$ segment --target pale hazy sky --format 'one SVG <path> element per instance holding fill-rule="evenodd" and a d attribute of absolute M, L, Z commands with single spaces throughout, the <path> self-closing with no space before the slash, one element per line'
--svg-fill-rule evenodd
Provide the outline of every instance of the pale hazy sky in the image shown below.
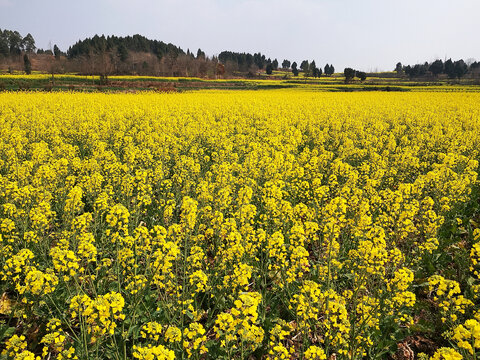
<path fill-rule="evenodd" d="M 29 31 L 34 37 L 39 48 L 48 48 L 50 42 L 59 46 L 64 51 L 77 40 L 99 34 L 124 36 L 138 33 L 147 37 L 173 43 L 186 50 L 196 51 L 199 47 L 209 55 L 215 55 L 224 50 L 244 52 L 261 52 L 268 57 L 277 58 L 281 64 L 284 58 L 298 62 L 304 59 L 315 60 L 318 66 L 332 62 L 338 71 L 348 66 L 364 70 L 392 70 L 398 60 L 405 64 L 428 61 L 447 57 L 480 60 L 480 0 L 254 0 L 4 0 L 0 0 L 0 29 L 18 30 L 24 37 Z"/>

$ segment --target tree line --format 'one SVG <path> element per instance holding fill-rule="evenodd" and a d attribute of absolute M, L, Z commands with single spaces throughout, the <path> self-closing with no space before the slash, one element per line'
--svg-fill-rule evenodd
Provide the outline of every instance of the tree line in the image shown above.
<path fill-rule="evenodd" d="M 468 64 L 462 59 L 454 61 L 451 59 L 446 60 L 445 62 L 440 59 L 438 59 L 430 63 L 426 62 L 422 64 L 408 65 L 402 65 L 401 61 L 396 64 L 395 70 L 399 75 L 404 74 L 408 75 L 410 78 L 421 77 L 429 75 L 437 77 L 441 74 L 447 75 L 449 79 L 461 78 L 468 74 L 480 74 L 480 62 L 475 61 Z"/>
<path fill-rule="evenodd" d="M 276 58 L 273 60 L 260 53 L 255 53 L 253 54 L 228 51 L 224 51 L 219 54 L 218 59 L 226 67 L 226 71 L 231 73 L 240 72 L 252 74 L 259 70 L 265 70 L 266 74 L 271 75 L 275 71 L 280 69 L 284 71 L 291 71 L 294 76 L 298 76 L 301 71 L 305 77 L 319 77 L 323 74 L 329 76 L 333 74 L 336 69 L 330 64 L 326 64 L 324 68 L 318 67 L 314 61 L 303 60 L 298 68 L 297 62 L 292 62 L 285 58 L 280 65 L 279 62 Z"/>
<path fill-rule="evenodd" d="M 25 52 L 30 53 L 34 52 L 36 48 L 35 43 L 33 36 L 29 32 L 24 38 L 18 31 L 14 31 L 5 29 L 4 30 L 0 29 L 0 56 L 6 57 L 11 56 L 18 56 Z"/>
<path fill-rule="evenodd" d="M 217 56 L 208 57 L 200 48 L 195 52 L 186 51 L 175 45 L 137 35 L 123 37 L 98 35 L 78 41 L 64 52 L 55 44 L 49 49 L 37 49 L 32 34 L 27 34 L 24 38 L 18 31 L 0 30 L 0 61 L 7 65 L 15 70 L 20 70 L 20 65 L 24 71 L 30 73 L 34 62 L 36 70 L 45 71 L 53 73 L 64 72 L 77 72 L 83 74 L 93 74 L 107 76 L 114 74 L 133 74 L 146 75 L 215 77 L 219 76 L 256 76 L 260 70 L 270 74 L 280 69 L 292 72 L 294 76 L 298 76 L 301 71 L 305 77 L 319 77 L 323 74 L 329 76 L 333 74 L 335 70 L 332 64 L 326 64 L 324 68 L 316 66 L 315 61 L 302 60 L 299 67 L 295 62 L 285 59 L 280 65 L 278 60 L 269 58 L 259 52 L 253 54 L 228 51 L 223 51 Z M 18 57 L 23 55 L 23 61 Z"/>
<path fill-rule="evenodd" d="M 280 65 L 279 62 L 276 58 L 273 60 L 260 53 L 255 53 L 253 54 L 228 51 L 224 51 L 219 54 L 218 58 L 221 63 L 225 64 L 226 68 L 232 72 L 248 72 L 253 73 L 258 70 L 264 70 L 269 75 L 280 69 L 284 71 L 291 71 L 294 76 L 298 76 L 301 70 L 306 77 L 319 77 L 323 74 L 328 75 L 332 75 L 335 70 L 333 66 L 327 63 L 323 71 L 321 67 L 317 67 L 314 60 L 310 62 L 307 60 L 303 60 L 299 69 L 297 62 L 292 62 L 285 58 Z"/>
<path fill-rule="evenodd" d="M 167 55 L 172 55 L 177 56 L 186 54 L 181 48 L 169 43 L 168 44 L 157 40 L 151 40 L 143 36 L 136 34 L 137 35 L 123 37 L 111 36 L 100 36 L 96 35 L 93 37 L 78 41 L 67 50 L 67 55 L 70 60 L 81 56 L 88 56 L 92 54 L 99 54 L 107 52 L 113 52 L 117 54 L 121 61 L 126 61 L 128 57 L 128 52 L 139 52 L 155 54 L 159 59 Z"/>
<path fill-rule="evenodd" d="M 24 38 L 18 31 L 0 30 L 0 64 L 11 70 L 24 70 L 27 74 L 31 72 L 33 66 L 37 70 L 53 73 L 72 72 L 83 74 L 108 76 L 114 74 L 126 74 L 176 76 L 212 76 L 223 75 L 224 70 L 216 57 L 207 57 L 204 51 L 198 48 L 196 55 L 170 43 L 149 39 L 140 35 L 136 35 L 123 37 L 98 35 L 78 41 L 64 52 L 55 44 L 49 49 L 37 49 L 32 34 L 27 34 Z"/>
<path fill-rule="evenodd" d="M 367 76 L 366 72 L 361 71 L 352 69 L 354 68 L 344 68 L 345 83 L 349 83 L 350 82 L 356 77 L 358 77 L 362 82 L 366 80 Z"/>
<path fill-rule="evenodd" d="M 244 52 L 223 51 L 217 56 L 208 57 L 200 48 L 195 52 L 186 51 L 175 45 L 137 35 L 123 37 L 98 35 L 78 41 L 64 52 L 55 44 L 49 49 L 37 49 L 34 37 L 29 33 L 25 36 L 14 30 L 0 29 L 0 64 L 30 73 L 33 66 L 38 70 L 54 73 L 63 72 L 74 72 L 107 76 L 115 74 L 127 74 L 173 76 L 196 76 L 203 77 L 232 76 L 256 76 L 260 70 L 270 75 L 279 70 L 291 72 L 295 77 L 302 73 L 304 77 L 312 77 L 331 76 L 335 71 L 334 65 L 327 63 L 323 68 L 312 61 L 304 60 L 299 63 L 285 59 L 280 64 L 278 60 L 269 58 L 260 52 L 252 54 Z M 409 65 L 396 64 L 395 70 L 399 76 L 406 75 L 412 78 L 430 76 L 437 77 L 443 73 L 451 79 L 459 79 L 469 74 L 480 75 L 480 62 L 466 62 L 462 59 L 454 61 L 450 59 L 443 61 L 439 59 L 429 63 Z M 363 82 L 367 77 L 367 73 L 345 67 L 344 72 L 346 83 L 357 77 Z"/>

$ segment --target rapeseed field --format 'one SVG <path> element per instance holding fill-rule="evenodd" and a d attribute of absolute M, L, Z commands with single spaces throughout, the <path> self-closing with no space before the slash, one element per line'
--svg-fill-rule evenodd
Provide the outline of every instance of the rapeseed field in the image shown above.
<path fill-rule="evenodd" d="M 326 93 L 295 90 L 264 91 L 211 91 L 176 94 L 0 93 L 0 359 L 387 359 L 403 351 L 422 359 L 477 359 L 480 353 L 480 196 L 478 179 L 480 147 L 480 93 Z"/>

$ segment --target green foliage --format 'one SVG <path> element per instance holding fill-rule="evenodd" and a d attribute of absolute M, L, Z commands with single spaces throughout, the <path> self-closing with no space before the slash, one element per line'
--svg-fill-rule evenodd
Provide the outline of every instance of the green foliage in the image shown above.
<path fill-rule="evenodd" d="M 57 45 L 55 43 L 53 50 L 54 55 L 57 60 L 60 59 L 61 53 L 62 55 L 61 51 Z"/>
<path fill-rule="evenodd" d="M 398 62 L 396 65 L 395 70 L 399 76 L 401 74 L 403 70 L 403 66 L 402 66 L 401 62 Z"/>
<path fill-rule="evenodd" d="M 205 59 L 206 57 L 205 52 L 204 52 L 199 48 L 197 51 L 197 53 L 196 58 L 199 59 Z"/>
<path fill-rule="evenodd" d="M 29 53 L 35 51 L 36 47 L 35 45 L 35 41 L 33 37 L 29 32 L 22 40 L 22 44 L 23 46 L 25 51 Z"/>
<path fill-rule="evenodd" d="M 0 30 L 0 55 L 6 56 L 15 55 L 20 55 L 23 50 L 25 50 L 25 46 L 24 39 L 18 31 L 12 31 L 6 29 L 2 31 Z M 32 45 L 30 40 L 33 40 L 33 47 L 34 45 L 34 41 L 32 36 L 29 33 L 26 37 L 29 48 L 29 50 Z"/>
<path fill-rule="evenodd" d="M 462 77 L 468 72 L 468 67 L 464 61 L 462 60 L 460 60 L 455 62 L 455 67 L 454 69 L 456 77 L 460 79 Z"/>
<path fill-rule="evenodd" d="M 271 63 L 269 63 L 268 65 L 267 63 L 266 69 L 266 73 L 267 75 L 271 75 L 273 70 L 273 67 Z"/>
<path fill-rule="evenodd" d="M 300 69 L 305 72 L 309 70 L 309 64 L 308 60 L 304 60 L 301 62 Z"/>
<path fill-rule="evenodd" d="M 437 77 L 437 76 L 441 74 L 445 74 L 451 79 L 457 78 L 459 79 L 463 77 L 468 73 L 474 73 L 479 66 L 479 62 L 473 62 L 470 66 L 466 64 L 464 60 L 462 59 L 455 61 L 451 59 L 446 60 L 444 64 L 442 60 L 438 59 L 430 64 L 427 61 L 423 64 L 408 65 L 404 67 L 405 73 L 410 76 L 410 78 L 426 76 L 428 72 Z M 397 68 L 400 63 L 397 63 Z"/>
<path fill-rule="evenodd" d="M 356 75 L 362 82 L 366 80 L 367 76 L 368 75 L 364 72 L 360 71 L 356 71 Z"/>
<path fill-rule="evenodd" d="M 128 58 L 128 50 L 124 44 L 121 44 L 117 49 L 117 54 L 120 60 L 120 61 L 125 62 Z"/>
<path fill-rule="evenodd" d="M 23 60 L 24 58 L 24 69 L 26 74 L 29 75 L 30 75 L 32 70 L 32 66 L 29 58 L 27 54 L 25 54 Z"/>
<path fill-rule="evenodd" d="M 249 53 L 242 53 L 227 51 L 223 51 L 219 54 L 218 59 L 221 63 L 225 64 L 229 61 L 238 64 L 239 69 L 243 69 L 248 70 L 252 65 L 256 65 L 259 69 L 263 69 L 267 65 L 268 61 L 265 56 L 260 53 L 251 54 Z"/>
<path fill-rule="evenodd" d="M 168 55 L 177 56 L 185 53 L 182 49 L 172 44 L 167 44 L 161 41 L 155 40 L 151 40 L 143 36 L 136 34 L 136 35 L 124 37 L 111 36 L 105 37 L 104 35 L 100 36 L 96 35 L 94 37 L 79 41 L 68 49 L 67 54 L 70 59 L 82 56 L 88 56 L 91 54 L 100 54 L 106 51 L 117 49 L 122 46 L 126 48 L 128 51 L 139 52 L 145 52 L 154 54 L 159 58 Z"/>
<path fill-rule="evenodd" d="M 278 70 L 278 60 L 276 59 L 274 59 L 272 63 L 272 66 L 273 70 Z"/>
<path fill-rule="evenodd" d="M 335 67 L 334 69 L 333 65 L 327 63 L 324 68 L 324 74 L 328 76 L 330 76 L 334 74 L 335 70 Z"/>
<path fill-rule="evenodd" d="M 345 81 L 346 83 L 352 81 L 355 76 L 355 70 L 351 68 L 345 68 L 344 71 Z"/>
<path fill-rule="evenodd" d="M 444 70 L 444 65 L 442 60 L 438 59 L 437 59 L 429 66 L 429 70 L 433 75 L 437 76 L 443 72 Z"/>

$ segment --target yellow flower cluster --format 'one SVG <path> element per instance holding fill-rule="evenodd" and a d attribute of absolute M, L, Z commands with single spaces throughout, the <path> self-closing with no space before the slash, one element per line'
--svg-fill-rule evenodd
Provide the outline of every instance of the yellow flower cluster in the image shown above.
<path fill-rule="evenodd" d="M 306 281 L 301 289 L 299 294 L 294 295 L 291 307 L 295 309 L 296 314 L 299 320 L 299 326 L 307 330 L 311 336 L 318 336 L 322 342 L 344 351 L 348 341 L 348 334 L 350 331 L 350 324 L 345 299 L 341 296 L 335 293 L 333 289 L 322 291 L 321 286 L 313 281 Z"/>
<path fill-rule="evenodd" d="M 469 353 L 473 355 L 480 347 L 480 323 L 475 319 L 469 319 L 462 325 L 457 326 L 454 330 L 454 334 L 452 339 L 457 342 L 457 346 L 464 349 L 468 350 Z"/>
<path fill-rule="evenodd" d="M 229 356 L 236 351 L 241 350 L 242 354 L 246 347 L 252 350 L 254 350 L 260 346 L 263 340 L 264 332 L 262 328 L 258 326 L 258 307 L 261 301 L 261 295 L 258 293 L 240 293 L 238 299 L 234 301 L 234 306 L 230 311 L 219 314 L 215 322 L 214 332 L 216 333 L 216 338 L 221 340 L 221 348 L 224 348 Z"/>
<path fill-rule="evenodd" d="M 78 295 L 72 298 L 70 305 L 71 315 L 72 319 L 78 319 L 79 322 L 85 322 L 88 326 L 89 331 L 94 337 L 106 334 L 113 334 L 117 325 L 114 321 L 119 320 L 124 320 L 125 316 L 122 311 L 125 304 L 122 295 L 115 292 L 112 292 L 105 295 L 100 295 L 93 299 L 92 299 L 87 295 Z"/>
<path fill-rule="evenodd" d="M 173 351 L 166 349 L 163 345 L 154 346 L 150 345 L 143 347 L 134 345 L 133 350 L 133 358 L 143 360 L 175 360 L 175 355 Z"/>
<path fill-rule="evenodd" d="M 269 350 L 268 354 L 269 358 L 274 360 L 289 359 L 291 353 L 295 351 L 295 347 L 289 347 L 287 343 L 289 336 L 293 330 L 291 326 L 282 319 L 278 319 L 276 324 L 270 332 L 269 339 Z"/>
<path fill-rule="evenodd" d="M 186 351 L 189 358 L 195 353 L 204 354 L 208 351 L 205 346 L 206 338 L 206 334 L 205 336 L 206 331 L 201 323 L 193 322 L 187 327 L 189 328 L 184 329 L 183 336 L 183 346 Z"/>
<path fill-rule="evenodd" d="M 463 357 L 460 353 L 453 349 L 449 348 L 441 347 L 443 348 L 438 349 L 435 353 L 430 359 L 431 360 L 461 360 L 464 358 Z"/>
<path fill-rule="evenodd" d="M 453 280 L 448 280 L 439 275 L 434 275 L 428 279 L 429 287 L 430 290 L 433 294 L 433 299 L 440 308 L 443 315 L 442 320 L 444 323 L 447 319 L 448 315 L 452 321 L 456 321 L 458 317 L 458 314 L 465 314 L 467 308 L 474 305 L 472 301 L 464 297 L 461 293 L 459 283 Z"/>
<path fill-rule="evenodd" d="M 305 351 L 305 359 L 312 360 L 326 360 L 326 356 L 322 348 L 312 345 Z"/>

